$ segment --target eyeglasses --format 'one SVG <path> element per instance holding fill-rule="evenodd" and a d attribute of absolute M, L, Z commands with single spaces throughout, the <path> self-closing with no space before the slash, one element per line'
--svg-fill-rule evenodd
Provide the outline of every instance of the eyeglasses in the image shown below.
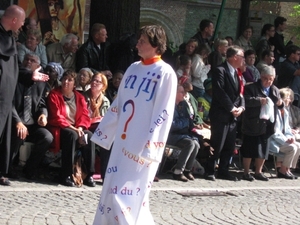
<path fill-rule="evenodd" d="M 102 84 L 102 82 L 103 81 L 94 79 L 90 82 L 96 82 L 98 84 Z"/>

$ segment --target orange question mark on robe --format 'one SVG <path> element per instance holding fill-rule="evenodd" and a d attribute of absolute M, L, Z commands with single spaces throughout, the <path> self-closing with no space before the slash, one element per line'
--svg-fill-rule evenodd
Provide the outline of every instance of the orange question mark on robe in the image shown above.
<path fill-rule="evenodd" d="M 126 101 L 123 107 L 123 112 L 127 111 L 126 110 L 126 106 L 129 104 L 133 105 L 132 106 L 132 112 L 130 116 L 127 120 L 124 127 L 124 132 L 121 136 L 121 137 L 123 140 L 126 139 L 126 134 L 125 134 L 127 130 L 128 124 L 131 120 L 134 114 L 135 108 L 133 100 L 129 100 L 127 101 Z"/>

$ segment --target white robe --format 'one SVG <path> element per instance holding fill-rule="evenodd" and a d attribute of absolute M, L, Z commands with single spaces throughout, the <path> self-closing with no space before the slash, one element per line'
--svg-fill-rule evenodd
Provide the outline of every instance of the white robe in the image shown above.
<path fill-rule="evenodd" d="M 94 225 L 102 225 L 127 224 L 134 225 L 145 224 L 149 225 L 154 223 L 152 216 L 149 209 L 149 195 L 151 186 L 163 154 L 164 148 L 169 131 L 172 122 L 177 88 L 177 76 L 171 67 L 161 60 L 150 65 L 145 65 L 141 62 L 133 63 L 127 70 L 123 78 L 119 88 L 117 97 L 114 101 L 96 130 L 91 140 L 106 149 L 110 149 L 113 142 L 114 142 L 106 173 L 100 200 L 94 220 Z"/>

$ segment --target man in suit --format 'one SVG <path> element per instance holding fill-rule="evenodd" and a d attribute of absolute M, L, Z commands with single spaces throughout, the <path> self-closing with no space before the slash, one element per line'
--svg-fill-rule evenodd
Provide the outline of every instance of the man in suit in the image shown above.
<path fill-rule="evenodd" d="M 25 17 L 25 13 L 23 9 L 16 5 L 10 5 L 5 11 L 1 18 L 0 25 L 0 94 L 0 163 L 0 185 L 10 185 L 10 181 L 2 175 L 8 172 L 10 149 L 11 127 L 11 113 L 13 96 L 15 89 L 18 77 L 18 58 L 15 39 L 12 35 L 12 32 L 18 32 L 19 28 L 24 24 Z"/>
<path fill-rule="evenodd" d="M 237 128 L 237 120 L 238 118 L 244 110 L 244 104 L 242 81 L 237 74 L 237 68 L 238 68 L 244 65 L 244 56 L 243 49 L 237 46 L 231 46 L 227 49 L 226 56 L 226 61 L 216 68 L 212 75 L 212 93 L 213 91 L 211 107 L 209 113 L 211 124 L 211 145 L 214 149 L 214 154 L 207 160 L 206 169 L 205 168 L 206 174 L 205 178 L 209 180 L 215 180 L 214 172 L 217 161 L 219 158 L 218 178 L 223 179 L 237 181 L 238 179 L 234 176 L 230 175 L 228 171 L 229 167 L 229 162 L 235 148 L 235 143 Z"/>
<path fill-rule="evenodd" d="M 78 71 L 83 68 L 90 68 L 94 73 L 97 71 L 102 73 L 106 75 L 108 79 L 112 78 L 112 74 L 109 69 L 107 64 L 106 57 L 107 46 L 106 45 L 107 33 L 105 25 L 97 23 L 95 23 L 92 27 L 90 37 L 78 50 L 76 54 L 76 71 Z"/>
<path fill-rule="evenodd" d="M 19 76 L 24 78 L 22 83 L 19 81 L 16 88 L 13 105 L 12 116 L 13 114 L 12 125 L 11 152 L 11 163 L 13 159 L 17 154 L 21 145 L 25 141 L 33 142 L 34 146 L 24 169 L 25 176 L 29 179 L 34 179 L 38 166 L 43 159 L 46 151 L 47 151 L 53 139 L 52 135 L 45 127 L 47 123 L 47 119 L 48 113 L 45 100 L 46 87 L 47 83 L 39 81 L 34 82 L 31 78 L 36 71 L 40 69 L 40 60 L 38 56 L 33 53 L 30 53 L 25 55 L 22 65 L 19 72 Z M 9 170 L 9 175 L 14 176 L 13 171 Z M 12 167 L 12 163 L 10 165 L 10 170 Z"/>

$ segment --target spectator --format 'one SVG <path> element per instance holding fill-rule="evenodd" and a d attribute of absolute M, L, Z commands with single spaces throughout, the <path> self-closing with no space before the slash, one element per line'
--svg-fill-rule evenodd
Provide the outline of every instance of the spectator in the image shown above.
<path fill-rule="evenodd" d="M 228 47 L 233 45 L 233 38 L 230 36 L 226 36 L 225 38 L 228 42 Z"/>
<path fill-rule="evenodd" d="M 64 71 L 60 64 L 59 63 L 51 62 L 47 64 L 45 69 L 44 72 L 49 75 L 49 79 L 47 83 L 46 92 L 46 97 L 47 97 L 51 90 L 59 87 L 61 84 L 60 80 L 64 72 Z"/>
<path fill-rule="evenodd" d="M 243 31 L 241 36 L 236 40 L 235 39 L 234 44 L 243 48 L 245 52 L 246 51 L 250 49 L 253 50 L 253 48 L 252 44 L 251 39 L 253 32 L 253 27 L 251 26 L 246 26 Z"/>
<path fill-rule="evenodd" d="M 263 106 L 267 104 L 268 101 L 272 101 L 274 105 L 274 110 L 276 111 L 278 107 L 283 107 L 283 103 L 280 97 L 278 88 L 272 84 L 275 79 L 275 69 L 271 66 L 264 66 L 261 73 L 260 79 L 254 83 L 245 86 L 244 99 L 245 97 L 245 105 L 246 109 L 243 115 L 242 127 L 243 141 L 241 148 L 241 152 L 243 159 L 244 172 L 243 179 L 250 181 L 256 180 L 268 181 L 269 179 L 262 172 L 262 168 L 265 161 L 268 157 L 268 139 L 274 132 L 274 124 L 275 122 L 270 119 L 260 119 L 260 113 Z M 255 173 L 253 177 L 249 172 L 252 157 L 255 159 Z"/>
<path fill-rule="evenodd" d="M 192 38 L 197 40 L 198 44 L 198 45 L 203 44 L 205 44 L 210 48 L 212 44 L 210 40 L 214 33 L 214 27 L 213 22 L 207 19 L 203 19 L 200 23 L 199 25 L 199 29 L 200 29 Z"/>
<path fill-rule="evenodd" d="M 261 59 L 256 66 L 256 67 L 260 73 L 263 66 L 264 67 L 266 65 L 272 65 L 274 61 L 275 57 L 274 59 L 274 52 L 273 52 L 269 50 L 264 50 L 261 55 Z"/>
<path fill-rule="evenodd" d="M 42 37 L 40 31 L 31 29 L 27 31 L 27 38 L 24 44 L 18 45 L 18 57 L 20 62 L 23 62 L 25 54 L 30 53 L 34 53 L 39 56 L 39 57 L 41 61 L 41 65 L 44 69 L 48 62 L 47 60 L 46 49 L 44 45 L 39 44 L 41 41 Z"/>
<path fill-rule="evenodd" d="M 1 71 L 0 94 L 0 118 L 1 116 L 0 123 L 0 185 L 10 185 L 10 181 L 4 176 L 8 171 L 10 151 L 11 133 L 11 127 L 10 123 L 12 116 L 12 106 L 13 98 L 17 82 L 18 76 L 18 62 L 16 44 L 15 38 L 11 34 L 11 32 L 17 32 L 24 22 L 25 18 L 25 14 L 24 10 L 20 7 L 16 5 L 10 5 L 4 12 L 1 18 L 0 23 L 0 40 L 1 38 L 0 47 L 0 65 Z"/>
<path fill-rule="evenodd" d="M 28 18 L 25 18 L 24 24 L 21 28 L 17 38 L 17 42 L 21 44 L 24 44 L 27 38 L 27 31 L 31 29 L 35 30 L 38 29 L 38 25 L 37 21 L 33 18 L 26 17 Z"/>
<path fill-rule="evenodd" d="M 286 46 L 293 44 L 295 38 L 293 35 L 290 40 L 290 42 L 289 40 L 285 46 L 285 44 L 284 37 L 282 33 L 286 30 L 287 24 L 287 19 L 283 17 L 279 16 L 274 20 L 275 32 L 274 36 L 269 38 L 269 42 L 274 46 L 274 54 L 275 60 L 273 64 L 275 68 L 277 73 L 278 73 L 279 69 L 279 63 L 284 61 L 287 56 L 285 55 L 287 54 L 285 50 Z"/>
<path fill-rule="evenodd" d="M 208 76 L 209 75 L 207 75 L 210 70 L 210 65 L 205 65 L 205 63 L 210 52 L 210 49 L 205 44 L 201 44 L 197 50 L 195 55 L 193 56 L 192 60 L 191 73 L 193 89 L 190 93 L 196 98 L 203 96 L 204 92 L 205 92 L 203 84 L 204 80 L 206 80 Z"/>
<path fill-rule="evenodd" d="M 245 72 L 243 72 L 243 77 L 247 83 L 250 82 L 256 82 L 260 77 L 260 73 L 258 70 L 254 65 L 256 57 L 255 51 L 253 50 L 248 50 L 244 52 L 245 57 L 245 61 L 246 65 Z"/>
<path fill-rule="evenodd" d="M 89 117 L 85 99 L 80 93 L 74 90 L 76 85 L 76 78 L 77 74 L 70 70 L 66 70 L 61 78 L 62 86 L 52 90 L 47 98 L 49 114 L 48 127 L 54 138 L 51 149 L 55 154 L 61 149 L 62 153 L 61 161 L 62 159 L 61 174 L 61 183 L 66 186 L 74 187 L 75 185 L 72 178 L 75 150 L 80 149 L 82 154 L 87 171 L 87 176 L 84 180 L 83 183 L 88 186 L 93 187 L 96 185 L 93 179 L 95 155 L 95 149 L 92 148 L 90 140 L 92 134 L 88 129 L 90 126 L 90 119 Z"/>
<path fill-rule="evenodd" d="M 291 128 L 292 134 L 293 134 L 296 141 L 299 142 L 300 142 L 300 108 L 292 104 L 294 100 L 294 92 L 289 88 L 282 88 L 281 90 L 280 88 L 280 93 L 281 97 L 284 102 L 284 104 L 289 116 L 289 124 Z"/>
<path fill-rule="evenodd" d="M 60 63 L 64 70 L 74 70 L 75 72 L 76 67 L 75 62 L 76 64 L 76 52 L 78 49 L 78 36 L 75 35 L 71 33 L 67 33 L 69 34 L 64 35 L 60 41 L 59 43 L 55 43 L 48 45 L 46 49 L 48 62 L 53 62 Z"/>
<path fill-rule="evenodd" d="M 276 110 L 276 115 L 275 132 L 269 139 L 270 143 L 269 145 L 270 151 L 277 154 L 282 154 L 277 157 L 277 178 L 294 179 L 299 178 L 291 172 L 290 168 L 296 168 L 300 152 L 300 143 L 296 142 L 289 125 L 289 118 L 287 110 L 283 106 L 283 108 Z"/>
<path fill-rule="evenodd" d="M 46 83 L 40 81 L 36 82 L 32 81 L 31 78 L 34 71 L 40 68 L 40 60 L 38 56 L 33 53 L 29 53 L 25 55 L 19 75 L 24 77 L 26 76 L 30 83 L 29 85 L 25 85 L 19 82 L 18 82 L 14 97 L 14 103 L 12 112 L 13 116 L 12 125 L 11 152 L 11 160 L 10 169 L 8 175 L 13 178 L 16 178 L 16 174 L 12 167 L 12 162 L 15 156 L 18 154 L 20 147 L 24 141 L 32 142 L 34 145 L 29 158 L 26 163 L 24 170 L 25 176 L 28 179 L 35 179 L 36 177 L 37 168 L 44 158 L 45 153 L 49 148 L 53 140 L 52 134 L 46 129 L 48 113 L 46 105 L 45 96 Z"/>
<path fill-rule="evenodd" d="M 275 29 L 274 25 L 270 24 L 265 24 L 262 29 L 261 32 L 261 37 L 256 46 L 257 60 L 258 61 L 262 60 L 261 59 L 262 52 L 266 50 L 274 51 L 274 47 L 269 41 L 270 38 L 274 37 L 275 33 Z"/>
<path fill-rule="evenodd" d="M 82 68 L 79 72 L 78 81 L 78 85 L 76 86 L 76 90 L 80 92 L 84 92 L 90 89 L 90 83 L 93 75 L 94 75 L 91 69 L 89 68 Z"/>
<path fill-rule="evenodd" d="M 116 97 L 118 92 L 119 87 L 124 75 L 124 72 L 121 70 L 117 70 L 113 75 L 112 79 L 108 82 L 108 87 L 106 91 L 106 97 L 109 99 L 110 105 Z"/>
<path fill-rule="evenodd" d="M 294 93 L 300 93 L 297 87 L 300 86 L 299 80 L 298 76 L 300 76 L 300 68 L 299 64 L 300 54 L 300 49 L 298 46 L 294 45 L 288 45 L 286 49 L 286 56 L 287 58 L 281 64 L 280 68 L 280 72 L 278 76 L 278 87 L 281 88 L 285 87 L 290 86 Z"/>
<path fill-rule="evenodd" d="M 106 42 L 107 37 L 107 33 L 105 25 L 97 23 L 95 23 L 92 27 L 89 38 L 78 50 L 76 54 L 76 70 L 78 71 L 82 68 L 90 68 L 93 72 L 97 71 L 102 73 L 106 75 L 109 80 L 112 76 L 107 64 L 106 59 L 107 54 L 106 53 L 107 49 Z"/>
<path fill-rule="evenodd" d="M 107 79 L 105 75 L 100 73 L 96 73 L 92 78 L 91 84 L 91 88 L 90 89 L 83 93 L 88 104 L 87 107 L 88 105 L 89 116 L 91 120 L 91 125 L 89 129 L 91 132 L 95 132 L 96 129 L 99 124 L 110 106 L 110 102 L 104 94 L 106 89 L 108 85 Z M 102 181 L 104 181 L 105 175 L 106 170 L 111 151 L 106 150 L 99 146 L 100 148 L 100 159 L 101 161 L 100 166 L 100 170 Z"/>
<path fill-rule="evenodd" d="M 204 81 L 205 94 L 197 99 L 198 103 L 198 113 L 202 119 L 205 123 L 210 124 L 209 113 L 211 104 L 212 96 L 212 82 L 211 78 L 209 78 Z"/>
<path fill-rule="evenodd" d="M 182 149 L 178 157 L 173 174 L 173 179 L 185 182 L 189 180 L 194 180 L 191 170 L 195 159 L 200 148 L 200 145 L 197 137 L 193 136 L 192 131 L 194 127 L 193 121 L 188 110 L 189 107 L 187 103 L 184 99 L 186 93 L 182 85 L 178 85 L 177 90 L 174 115 L 173 120 L 168 138 L 167 143 L 172 145 L 177 146 Z"/>
<path fill-rule="evenodd" d="M 192 62 L 190 57 L 187 55 L 181 55 L 179 58 L 179 67 L 176 71 L 176 73 L 179 83 L 182 84 L 186 82 L 191 82 L 191 75 L 190 77 L 191 66 Z"/>
<path fill-rule="evenodd" d="M 208 74 L 209 77 L 213 76 L 212 75 L 211 73 L 223 62 L 225 61 L 226 56 L 226 52 L 229 45 L 228 46 L 228 41 L 225 39 L 216 39 L 214 43 L 214 51 L 211 52 L 208 57 L 208 64 L 210 64 L 211 68 Z"/>
<path fill-rule="evenodd" d="M 215 179 L 214 173 L 216 164 L 219 158 L 218 178 L 227 180 L 238 181 L 236 177 L 229 174 L 229 162 L 235 148 L 235 144 L 237 127 L 237 120 L 238 118 L 244 110 L 244 99 L 242 95 L 243 86 L 241 81 L 238 77 L 236 70 L 244 64 L 244 56 L 243 49 L 237 46 L 232 46 L 227 49 L 226 56 L 226 61 L 217 68 L 212 77 L 212 87 L 213 93 L 211 106 L 209 114 L 211 129 L 211 143 L 210 143 L 214 150 L 214 154 L 207 161 L 205 170 L 206 172 L 205 178 L 214 181 Z"/>

